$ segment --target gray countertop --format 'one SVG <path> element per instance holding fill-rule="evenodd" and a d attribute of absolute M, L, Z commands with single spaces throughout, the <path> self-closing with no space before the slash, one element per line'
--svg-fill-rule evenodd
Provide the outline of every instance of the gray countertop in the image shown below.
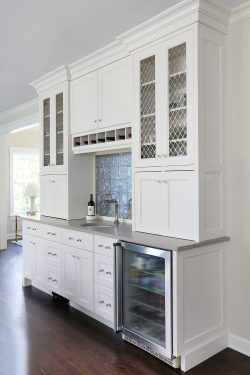
<path fill-rule="evenodd" d="M 75 230 L 113 238 L 115 239 L 133 243 L 165 250 L 178 251 L 214 244 L 216 243 L 228 241 L 230 237 L 224 237 L 216 238 L 211 240 L 198 242 L 175 238 L 132 231 L 132 225 L 127 223 L 121 223 L 115 226 L 112 221 L 102 220 L 98 219 L 93 222 L 97 225 L 104 225 L 107 227 L 97 227 L 93 228 L 89 227 L 82 227 L 81 224 L 87 223 L 85 219 L 79 220 L 70 220 L 70 221 L 54 218 L 42 216 L 23 216 L 22 220 L 34 221 L 43 224 L 50 225 L 67 229 Z M 92 222 L 87 222 L 91 224 Z"/>

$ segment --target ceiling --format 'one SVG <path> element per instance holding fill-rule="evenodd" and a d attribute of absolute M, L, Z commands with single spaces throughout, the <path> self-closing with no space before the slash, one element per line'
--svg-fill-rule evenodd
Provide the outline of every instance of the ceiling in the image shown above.
<path fill-rule="evenodd" d="M 0 113 L 36 97 L 35 90 L 28 85 L 31 81 L 62 65 L 71 63 L 100 48 L 113 41 L 118 34 L 122 33 L 173 5 L 180 1 L 172 0 L 71 0 L 45 0 L 41 1 L 27 0 L 0 0 Z M 219 0 L 230 7 L 241 4 L 245 0 Z"/>

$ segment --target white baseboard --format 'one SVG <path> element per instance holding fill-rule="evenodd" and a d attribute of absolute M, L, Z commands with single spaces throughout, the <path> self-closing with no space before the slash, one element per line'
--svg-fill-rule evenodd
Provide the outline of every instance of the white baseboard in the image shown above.
<path fill-rule="evenodd" d="M 224 332 L 224 333 L 201 345 L 194 348 L 188 352 L 184 353 L 185 354 L 181 356 L 181 370 L 185 372 L 199 364 L 204 361 L 228 347 L 228 332 Z"/>
<path fill-rule="evenodd" d="M 237 351 L 248 356 L 250 356 L 250 340 L 245 339 L 241 337 L 230 333 L 229 335 L 228 342 L 228 347 Z"/>
<path fill-rule="evenodd" d="M 15 233 L 11 233 L 7 234 L 7 239 L 10 240 L 15 240 Z"/>

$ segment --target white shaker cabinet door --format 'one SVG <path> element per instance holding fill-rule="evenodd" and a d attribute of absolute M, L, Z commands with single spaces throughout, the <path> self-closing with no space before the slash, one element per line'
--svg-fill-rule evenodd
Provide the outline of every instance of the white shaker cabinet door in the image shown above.
<path fill-rule="evenodd" d="M 94 281 L 93 272 L 93 253 L 87 251 L 81 250 L 77 250 L 76 257 L 76 277 L 77 299 L 77 304 L 89 310 L 93 310 L 93 285 Z"/>
<path fill-rule="evenodd" d="M 174 237 L 184 238 L 192 240 L 196 238 L 195 228 L 197 228 L 196 222 L 197 218 L 196 199 L 197 196 L 194 172 L 190 171 L 182 171 L 180 172 L 141 172 L 135 173 L 135 221 L 136 231 Z"/>
<path fill-rule="evenodd" d="M 132 112 L 132 66 L 130 56 L 101 68 L 98 72 L 98 127 L 104 128 L 124 124 L 131 122 Z"/>
<path fill-rule="evenodd" d="M 62 292 L 63 296 L 75 302 L 76 302 L 76 251 L 75 249 L 68 246 L 63 245 L 62 250 Z"/>
<path fill-rule="evenodd" d="M 87 132 L 97 127 L 97 87 L 97 72 L 93 72 L 85 75 L 71 82 L 71 133 L 75 134 L 83 132 Z"/>
<path fill-rule="evenodd" d="M 31 280 L 32 280 L 33 267 L 33 255 L 35 248 L 35 238 L 26 234 L 24 234 L 23 239 L 23 276 L 28 279 Z"/>
<path fill-rule="evenodd" d="M 33 276 L 32 280 L 35 286 L 43 288 L 44 287 L 45 271 L 44 267 L 45 263 L 45 253 L 44 240 L 41 238 L 36 237 L 32 240 L 35 245 L 34 244 L 33 261 Z"/>
<path fill-rule="evenodd" d="M 41 198 L 41 215 L 55 217 L 65 219 L 67 219 L 67 175 L 47 175 L 45 176 L 41 176 L 40 184 Z"/>

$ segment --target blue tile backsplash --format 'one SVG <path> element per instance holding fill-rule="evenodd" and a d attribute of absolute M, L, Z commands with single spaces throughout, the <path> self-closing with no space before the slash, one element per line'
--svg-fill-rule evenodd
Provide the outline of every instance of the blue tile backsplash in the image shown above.
<path fill-rule="evenodd" d="M 131 155 L 130 151 L 125 153 L 120 153 L 105 155 L 96 155 L 96 215 L 103 216 L 114 217 L 114 204 L 105 203 L 108 194 L 112 194 L 112 198 L 116 198 L 119 203 L 119 218 L 131 219 L 132 188 L 131 165 Z"/>

